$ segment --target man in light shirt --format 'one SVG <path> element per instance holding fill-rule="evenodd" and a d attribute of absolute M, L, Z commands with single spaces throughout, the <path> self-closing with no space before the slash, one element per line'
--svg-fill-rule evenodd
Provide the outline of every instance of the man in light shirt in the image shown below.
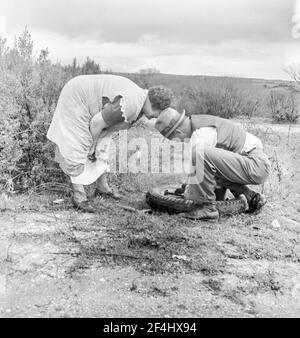
<path fill-rule="evenodd" d="M 216 199 L 223 200 L 228 187 L 236 198 L 243 194 L 247 199 L 250 212 L 256 212 L 264 205 L 266 201 L 263 195 L 252 190 L 246 185 L 258 185 L 263 184 L 269 175 L 270 165 L 261 142 L 258 138 L 231 121 L 213 115 L 199 115 L 185 116 L 185 111 L 181 114 L 172 108 L 166 108 L 159 116 L 155 124 L 156 129 L 165 137 L 171 140 L 179 139 L 180 141 L 189 140 L 191 147 L 191 162 L 193 170 L 189 175 L 186 189 L 184 194 L 185 198 L 201 202 L 202 206 L 184 214 L 185 217 L 192 219 L 218 219 L 219 215 L 216 206 Z M 217 186 L 222 187 L 216 190 Z"/>

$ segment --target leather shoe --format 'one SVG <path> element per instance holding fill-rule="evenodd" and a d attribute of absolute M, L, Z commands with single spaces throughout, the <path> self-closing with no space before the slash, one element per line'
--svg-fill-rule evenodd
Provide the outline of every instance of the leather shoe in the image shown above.
<path fill-rule="evenodd" d="M 262 194 L 257 192 L 257 193 L 254 194 L 250 201 L 248 201 L 249 207 L 249 213 L 253 213 L 256 214 L 260 212 L 262 208 L 266 203 L 267 202 L 266 197 Z"/>

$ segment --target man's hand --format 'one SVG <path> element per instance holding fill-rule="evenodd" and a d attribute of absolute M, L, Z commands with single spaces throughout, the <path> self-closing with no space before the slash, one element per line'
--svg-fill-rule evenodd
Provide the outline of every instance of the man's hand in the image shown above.
<path fill-rule="evenodd" d="M 88 154 L 88 158 L 92 161 L 96 161 L 95 151 L 96 153 L 97 144 L 100 136 L 103 131 L 109 127 L 112 130 L 115 125 L 117 130 L 123 129 L 127 129 L 130 127 L 130 123 L 124 122 L 124 118 L 122 115 L 120 100 L 121 100 L 122 96 L 119 95 L 110 103 L 109 98 L 103 97 L 103 106 L 102 111 L 93 116 L 90 122 L 90 131 L 92 136 L 93 142 Z"/>

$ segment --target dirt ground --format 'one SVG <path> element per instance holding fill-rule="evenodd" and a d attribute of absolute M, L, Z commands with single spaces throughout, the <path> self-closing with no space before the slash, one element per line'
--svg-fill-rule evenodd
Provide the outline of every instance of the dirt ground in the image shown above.
<path fill-rule="evenodd" d="M 263 189 L 268 198 L 268 203 L 259 215 L 240 215 L 222 219 L 217 223 L 212 223 L 184 220 L 180 217 L 157 213 L 146 215 L 125 210 L 111 200 L 94 200 L 100 212 L 95 215 L 78 213 L 71 208 L 70 200 L 64 193 L 35 193 L 14 197 L 0 213 L 0 317 L 225 317 L 300 317 L 300 263 L 299 134 L 294 133 L 288 141 L 282 137 L 280 144 L 274 145 L 274 138 L 266 141 L 267 151 L 272 163 L 272 174 Z M 151 179 L 140 177 L 134 181 L 124 182 L 122 190 L 126 197 L 122 203 L 142 207 L 144 195 L 141 181 Z M 65 199 L 60 205 L 52 202 L 59 198 Z"/>

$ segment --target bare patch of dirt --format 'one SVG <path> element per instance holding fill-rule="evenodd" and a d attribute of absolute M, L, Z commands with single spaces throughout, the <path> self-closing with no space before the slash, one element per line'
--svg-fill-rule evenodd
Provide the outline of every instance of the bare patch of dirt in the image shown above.
<path fill-rule="evenodd" d="M 242 215 L 224 219 L 219 223 L 183 222 L 179 217 L 162 214 L 144 215 L 123 210 L 110 200 L 94 202 L 99 204 L 99 215 L 88 215 L 75 212 L 71 209 L 52 208 L 50 213 L 47 205 L 39 211 L 5 212 L 1 215 L 1 277 L 0 311 L 2 317 L 77 317 L 154 316 L 207 317 L 300 316 L 300 302 L 299 229 L 287 223 L 279 229 L 273 229 L 268 219 L 269 207 L 259 216 Z"/>

